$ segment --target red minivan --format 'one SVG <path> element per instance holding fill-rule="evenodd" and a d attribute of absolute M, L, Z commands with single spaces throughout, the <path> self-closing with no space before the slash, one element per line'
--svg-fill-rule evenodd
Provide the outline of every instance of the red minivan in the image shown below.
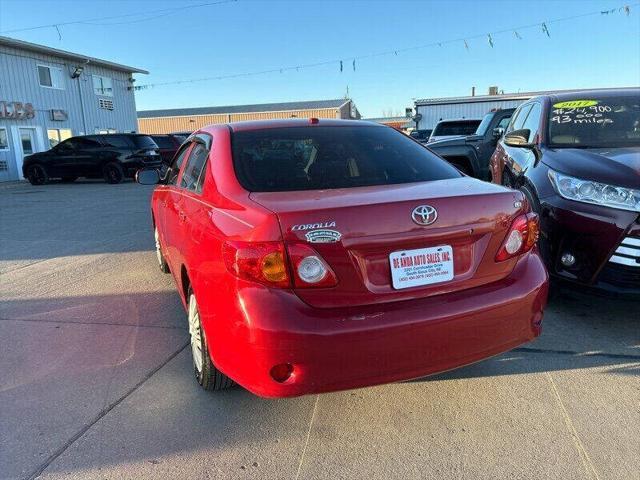
<path fill-rule="evenodd" d="M 236 383 L 263 397 L 284 397 L 346 389 L 416 378 L 462 366 L 508 350 L 539 336 L 548 288 L 548 275 L 535 247 L 539 221 L 520 192 L 467 177 L 415 141 L 389 127 L 362 121 L 296 119 L 211 125 L 195 133 L 181 147 L 163 179 L 155 169 L 138 172 L 139 184 L 160 184 L 152 194 L 152 211 L 159 268 L 172 273 L 188 315 L 195 376 L 204 389 L 217 390 Z"/>

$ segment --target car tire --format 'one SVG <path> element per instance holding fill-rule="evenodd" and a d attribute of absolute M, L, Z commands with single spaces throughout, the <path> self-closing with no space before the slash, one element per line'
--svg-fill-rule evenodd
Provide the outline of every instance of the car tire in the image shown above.
<path fill-rule="evenodd" d="M 170 268 L 163 255 L 160 242 L 159 234 L 157 228 L 154 228 L 154 235 L 156 251 L 156 254 L 161 272 L 166 273 L 164 274 L 170 273 Z"/>
<path fill-rule="evenodd" d="M 35 164 L 28 167 L 26 174 L 27 180 L 33 185 L 37 186 L 46 184 L 49 180 L 49 176 L 46 170 L 41 164 Z"/>
<path fill-rule="evenodd" d="M 124 173 L 122 167 L 118 164 L 114 162 L 111 162 L 106 164 L 103 168 L 103 175 L 106 182 L 110 184 L 118 184 L 122 182 L 124 178 Z"/>
<path fill-rule="evenodd" d="M 61 181 L 64 183 L 71 183 L 77 180 L 78 176 L 65 176 L 61 178 Z"/>
<path fill-rule="evenodd" d="M 234 385 L 233 381 L 218 370 L 216 368 L 211 360 L 204 331 L 201 325 L 196 298 L 190 287 L 188 294 L 188 318 L 192 357 L 194 372 L 198 384 L 204 389 L 210 391 L 217 391 L 229 388 Z"/>

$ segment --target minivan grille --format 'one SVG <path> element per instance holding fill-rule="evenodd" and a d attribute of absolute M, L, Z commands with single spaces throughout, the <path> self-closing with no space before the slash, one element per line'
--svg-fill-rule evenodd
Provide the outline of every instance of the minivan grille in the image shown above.
<path fill-rule="evenodd" d="M 614 253 L 609 260 L 610 263 L 613 263 L 626 266 L 640 268 L 640 238 L 627 236 L 622 241 Z"/>

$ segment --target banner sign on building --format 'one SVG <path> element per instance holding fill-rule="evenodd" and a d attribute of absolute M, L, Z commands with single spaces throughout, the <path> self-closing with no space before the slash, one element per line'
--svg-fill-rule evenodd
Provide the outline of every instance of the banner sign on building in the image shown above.
<path fill-rule="evenodd" d="M 30 119 L 35 118 L 35 110 L 31 103 L 24 103 L 12 101 L 0 101 L 0 118 L 13 119 L 17 120 Z"/>

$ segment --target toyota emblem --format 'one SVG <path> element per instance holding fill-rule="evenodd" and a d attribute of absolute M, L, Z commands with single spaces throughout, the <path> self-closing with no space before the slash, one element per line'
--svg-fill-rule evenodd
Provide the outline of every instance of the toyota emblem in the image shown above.
<path fill-rule="evenodd" d="M 411 216 L 413 220 L 416 224 L 425 226 L 433 224 L 437 219 L 438 214 L 436 209 L 429 205 L 422 205 L 413 209 Z"/>

